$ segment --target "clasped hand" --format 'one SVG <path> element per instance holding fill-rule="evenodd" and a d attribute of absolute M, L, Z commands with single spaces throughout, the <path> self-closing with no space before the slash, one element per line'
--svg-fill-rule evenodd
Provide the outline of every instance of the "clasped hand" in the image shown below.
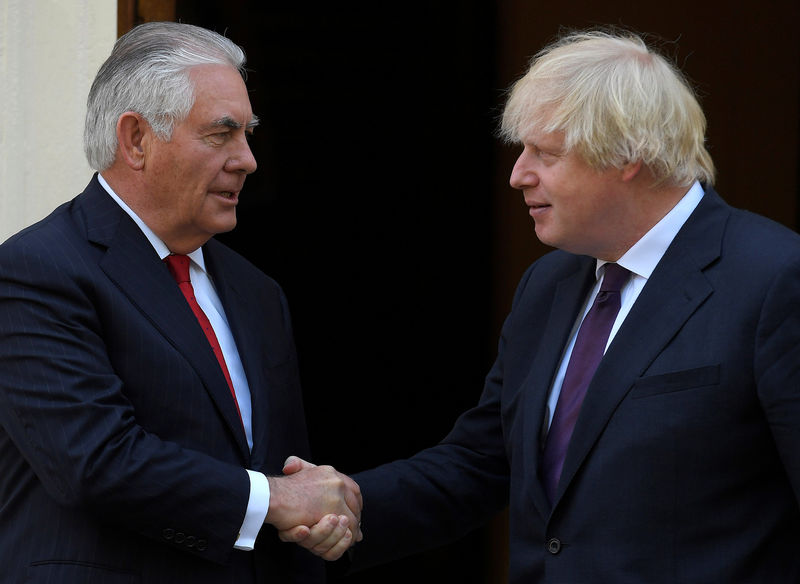
<path fill-rule="evenodd" d="M 266 521 L 278 528 L 280 540 L 296 543 L 327 560 L 336 560 L 352 545 L 363 538 L 360 528 L 361 511 L 363 503 L 359 487 L 353 480 L 329 466 L 317 466 L 293 456 L 287 459 L 283 469 L 284 477 L 269 477 L 270 489 L 270 503 Z"/>

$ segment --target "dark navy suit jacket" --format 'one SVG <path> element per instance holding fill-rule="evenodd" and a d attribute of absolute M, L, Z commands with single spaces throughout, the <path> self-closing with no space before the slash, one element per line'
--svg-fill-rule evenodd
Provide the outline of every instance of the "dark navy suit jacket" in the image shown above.
<path fill-rule="evenodd" d="M 204 246 L 204 256 L 237 343 L 252 394 L 253 452 L 249 451 L 230 391 L 203 333 L 177 286 L 140 229 L 103 190 L 95 178 L 81 195 L 0 246 L 0 583 L 163 583 L 320 582 L 322 563 L 296 546 L 280 543 L 273 529 L 265 525 L 253 553 L 232 549 L 247 506 L 249 483 L 245 468 L 277 475 L 287 455 L 309 452 L 290 319 L 281 288 L 240 256 L 213 239 Z"/>
<path fill-rule="evenodd" d="M 609 347 L 588 390 L 565 460 L 561 482 L 552 505 L 547 501 L 538 472 L 546 398 L 569 334 L 594 278 L 595 260 L 556 251 L 535 262 L 523 277 L 501 335 L 498 357 L 488 377 L 479 405 L 462 416 L 442 443 L 411 458 L 356 475 L 364 496 L 364 541 L 355 548 L 354 567 L 366 566 L 447 541 L 473 527 L 507 504 L 510 511 L 510 583 L 604 584 L 785 583 L 800 580 L 800 236 L 762 217 L 728 207 L 710 187 L 705 196 L 666 252 Z"/>

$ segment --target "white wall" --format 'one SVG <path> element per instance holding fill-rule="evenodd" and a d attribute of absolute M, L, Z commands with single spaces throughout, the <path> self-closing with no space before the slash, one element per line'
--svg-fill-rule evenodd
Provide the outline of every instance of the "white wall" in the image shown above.
<path fill-rule="evenodd" d="M 83 154 L 82 137 L 86 98 L 92 81 L 100 65 L 108 55 L 116 38 L 116 0 L 0 0 L 0 241 L 46 215 L 56 206 L 78 194 L 88 182 L 92 174 Z"/>

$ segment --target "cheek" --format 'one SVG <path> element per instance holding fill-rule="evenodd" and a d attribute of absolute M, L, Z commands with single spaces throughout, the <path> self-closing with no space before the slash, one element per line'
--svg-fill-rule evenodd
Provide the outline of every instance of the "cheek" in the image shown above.
<path fill-rule="evenodd" d="M 587 197 L 586 193 L 579 190 L 571 192 L 571 196 L 563 198 L 562 204 L 557 206 L 557 216 L 558 222 L 565 230 L 569 230 L 575 237 L 590 236 L 606 229 L 609 222 L 608 209 L 597 199 Z"/>

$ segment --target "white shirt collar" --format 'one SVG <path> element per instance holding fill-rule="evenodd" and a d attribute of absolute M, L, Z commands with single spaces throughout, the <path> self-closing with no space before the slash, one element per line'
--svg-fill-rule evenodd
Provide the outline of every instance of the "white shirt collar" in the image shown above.
<path fill-rule="evenodd" d="M 114 191 L 103 177 L 102 175 L 98 173 L 98 181 L 104 189 L 131 218 L 138 226 L 151 244 L 162 260 L 171 253 L 166 245 L 152 230 Z M 186 254 L 200 269 L 206 272 L 203 254 L 202 247 Z"/>
<path fill-rule="evenodd" d="M 655 225 L 643 236 L 616 262 L 638 276 L 648 279 L 681 228 L 702 199 L 704 192 L 699 182 L 696 181 L 675 206 Z M 599 269 L 607 262 L 597 259 L 596 273 L 599 278 Z"/>

